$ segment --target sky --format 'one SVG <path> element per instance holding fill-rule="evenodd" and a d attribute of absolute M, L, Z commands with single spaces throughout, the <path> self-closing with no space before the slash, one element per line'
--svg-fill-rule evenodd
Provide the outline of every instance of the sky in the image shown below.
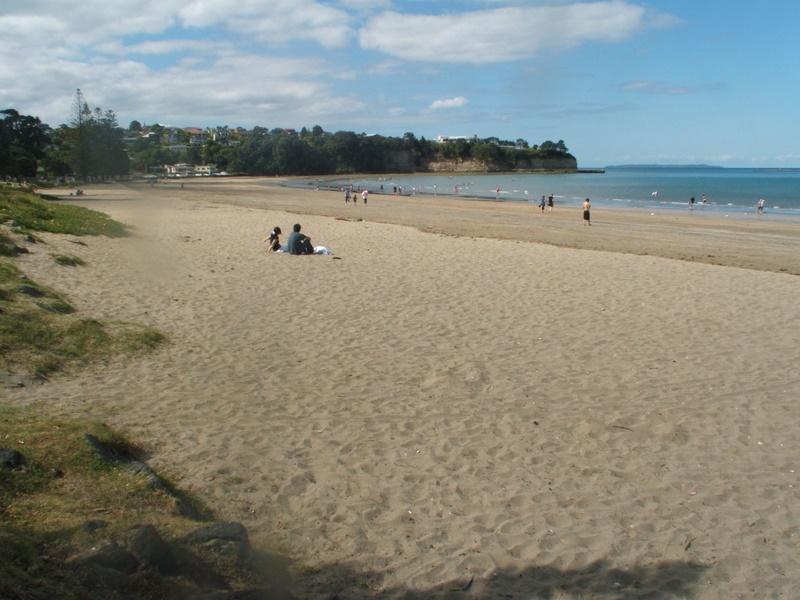
<path fill-rule="evenodd" d="M 559 0 L 116 0 L 3 0 L 0 11 L 0 106 L 31 114 L 54 126 L 70 120 L 78 87 L 90 105 L 114 110 L 123 126 L 132 120 L 176 126 L 312 127 L 394 135 L 410 132 L 433 139 L 436 135 L 523 138 L 531 143 L 564 140 L 583 168 L 624 163 L 704 163 L 727 166 L 800 167 L 800 78 L 798 74 L 800 3 L 795 0 L 744 1 L 736 0 L 563 1 Z"/>

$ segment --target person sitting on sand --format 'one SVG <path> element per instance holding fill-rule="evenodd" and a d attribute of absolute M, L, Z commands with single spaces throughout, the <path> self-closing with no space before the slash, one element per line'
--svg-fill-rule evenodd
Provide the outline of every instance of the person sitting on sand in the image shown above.
<path fill-rule="evenodd" d="M 281 248 L 279 236 L 283 233 L 282 232 L 279 226 L 274 227 L 269 236 L 266 240 L 269 244 L 268 252 L 277 252 Z"/>
<path fill-rule="evenodd" d="M 314 254 L 314 249 L 309 238 L 301 233 L 301 224 L 294 224 L 293 228 L 293 232 L 288 235 L 287 248 L 289 254 L 297 255 Z"/>

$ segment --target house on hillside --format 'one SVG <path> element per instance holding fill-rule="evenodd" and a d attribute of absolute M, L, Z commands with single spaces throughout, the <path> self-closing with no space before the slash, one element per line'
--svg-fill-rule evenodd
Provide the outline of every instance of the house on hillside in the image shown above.
<path fill-rule="evenodd" d="M 188 127 L 183 130 L 189 137 L 189 143 L 192 145 L 201 145 L 205 144 L 208 140 L 208 133 L 204 130 L 200 128 L 192 127 Z"/>

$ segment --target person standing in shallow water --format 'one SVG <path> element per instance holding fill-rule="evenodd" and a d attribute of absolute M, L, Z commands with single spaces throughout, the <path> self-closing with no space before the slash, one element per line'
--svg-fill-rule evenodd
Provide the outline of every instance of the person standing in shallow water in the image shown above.
<path fill-rule="evenodd" d="M 691 196 L 689 202 L 689 209 L 692 210 L 693 210 L 696 201 L 694 196 Z"/>
<path fill-rule="evenodd" d="M 590 215 L 591 205 L 590 199 L 587 197 L 583 203 L 583 219 L 584 225 L 591 225 Z"/>

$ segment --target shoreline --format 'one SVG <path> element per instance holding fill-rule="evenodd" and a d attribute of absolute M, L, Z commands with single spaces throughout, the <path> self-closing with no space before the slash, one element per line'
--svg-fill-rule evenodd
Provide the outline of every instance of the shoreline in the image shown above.
<path fill-rule="evenodd" d="M 727 211 L 735 216 L 756 216 L 760 219 L 793 220 L 800 223 L 800 209 L 767 208 L 762 215 L 757 215 L 755 208 L 742 205 L 735 205 L 711 203 L 704 205 L 696 205 L 694 209 L 689 209 L 687 203 L 673 202 L 662 202 L 651 205 L 633 206 L 623 206 L 619 204 L 606 204 L 613 201 L 601 199 L 593 201 L 593 209 L 618 211 L 643 212 L 663 211 L 679 213 L 684 213 L 688 216 L 705 216 L 718 217 Z M 370 190 L 370 197 L 401 197 L 437 198 L 491 203 L 496 204 L 506 203 L 529 206 L 538 208 L 538 202 L 533 199 L 502 198 L 494 199 L 490 197 L 466 194 L 457 195 L 450 193 L 432 194 L 428 192 L 399 194 Z M 313 183 L 302 177 L 299 181 L 307 182 L 306 186 L 296 185 L 289 182 L 266 182 L 265 185 L 278 185 L 291 189 L 317 192 L 322 191 L 340 193 L 339 187 L 312 188 Z M 563 196 L 553 196 L 561 202 L 557 206 L 562 209 L 573 209 L 579 207 L 583 200 L 578 197 L 571 198 L 565 204 Z M 781 210 L 793 212 L 776 212 Z M 645 203 L 645 201 L 629 201 Z M 726 213 L 723 218 L 729 218 Z"/>
<path fill-rule="evenodd" d="M 409 226 L 424 232 L 465 237 L 542 243 L 559 247 L 653 256 L 725 266 L 800 275 L 800 219 L 757 219 L 752 215 L 738 214 L 736 218 L 670 209 L 655 212 L 621 207 L 612 209 L 592 207 L 593 227 L 582 227 L 580 207 L 556 207 L 552 213 L 541 213 L 538 207 L 523 203 L 422 195 L 406 196 L 370 194 L 370 205 L 345 206 L 338 192 L 326 191 L 282 186 L 288 178 L 248 178 L 235 181 L 207 180 L 185 182 L 186 190 L 180 190 L 177 185 L 158 184 L 159 193 L 186 197 L 192 191 L 213 195 L 214 202 L 271 210 L 279 210 L 301 215 L 314 215 L 345 219 L 356 218 L 374 222 Z"/>

